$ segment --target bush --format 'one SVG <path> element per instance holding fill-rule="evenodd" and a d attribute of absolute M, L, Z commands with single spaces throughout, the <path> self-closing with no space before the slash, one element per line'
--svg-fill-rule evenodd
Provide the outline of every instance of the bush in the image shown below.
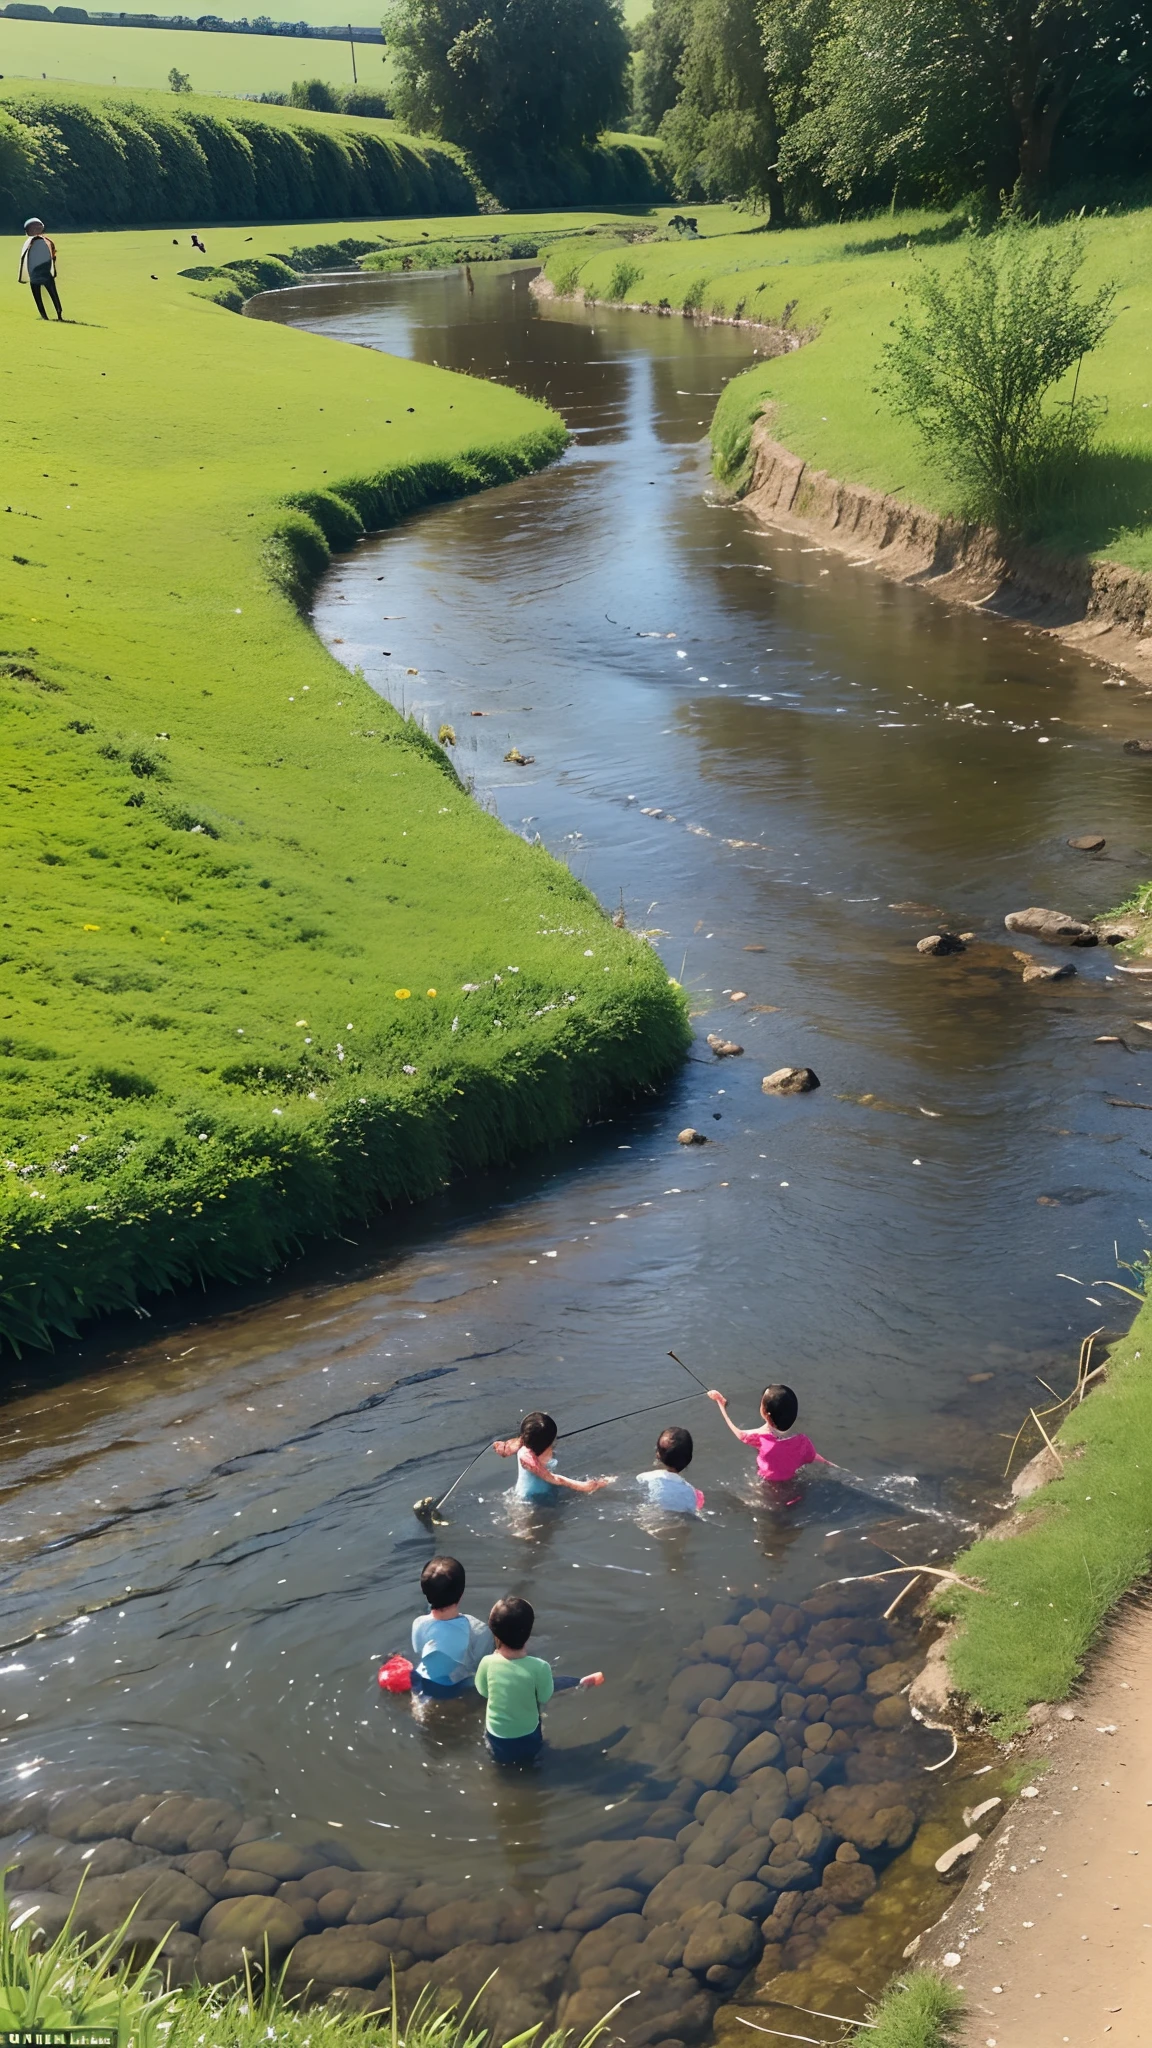
<path fill-rule="evenodd" d="M 1086 299 L 1077 295 L 1076 282 L 1086 250 L 1078 232 L 1056 237 L 1013 226 L 972 247 L 961 268 L 946 280 L 937 270 L 922 268 L 907 291 L 914 310 L 900 322 L 896 341 L 887 347 L 881 388 L 895 411 L 911 419 L 965 493 L 968 512 L 1011 531 L 1021 531 L 1041 501 L 1085 452 L 1099 422 L 1099 407 L 1079 393 L 1079 366 L 1111 327 L 1117 284 L 1107 283 Z M 1045 406 L 1055 386 L 1073 369 L 1077 379 L 1066 406 Z"/>
<path fill-rule="evenodd" d="M 704 275 L 694 280 L 688 288 L 682 301 L 682 309 L 685 314 L 693 314 L 701 309 L 705 291 L 709 281 Z"/>
<path fill-rule="evenodd" d="M 288 103 L 295 107 L 324 112 L 336 112 L 340 110 L 340 100 L 336 89 L 324 80 L 314 78 L 309 80 L 293 81 L 288 97 Z"/>
<path fill-rule="evenodd" d="M 608 300 L 619 302 L 624 300 L 643 274 L 641 267 L 626 258 L 621 258 L 614 267 L 605 295 Z"/>
<path fill-rule="evenodd" d="M 854 2033 L 853 2039 L 872 2048 L 957 2048 L 964 2002 L 958 1989 L 930 1971 L 920 1969 L 903 1979 L 892 1980 L 876 2006 L 870 2008 L 867 2032 Z"/>

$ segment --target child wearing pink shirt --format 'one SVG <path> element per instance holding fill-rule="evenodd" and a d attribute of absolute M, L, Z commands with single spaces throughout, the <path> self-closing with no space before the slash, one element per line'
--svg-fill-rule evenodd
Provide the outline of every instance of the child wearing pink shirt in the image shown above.
<path fill-rule="evenodd" d="M 729 1417 L 727 1398 L 717 1390 L 709 1390 L 708 1398 L 717 1404 L 728 1427 L 741 1442 L 756 1445 L 759 1476 L 766 1481 L 785 1484 L 792 1481 L 801 1467 L 812 1462 L 829 1463 L 815 1449 L 810 1439 L 804 1434 L 788 1435 L 798 1417 L 798 1399 L 793 1390 L 783 1385 L 771 1385 L 765 1391 L 760 1405 L 764 1424 L 763 1428 L 747 1431 L 739 1429 Z"/>

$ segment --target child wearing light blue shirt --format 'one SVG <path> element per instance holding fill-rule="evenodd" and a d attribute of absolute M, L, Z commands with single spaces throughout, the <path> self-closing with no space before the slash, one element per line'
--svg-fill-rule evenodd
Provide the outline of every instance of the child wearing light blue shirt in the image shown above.
<path fill-rule="evenodd" d="M 475 1674 L 482 1658 L 494 1649 L 493 1637 L 486 1623 L 458 1611 L 466 1583 L 464 1567 L 452 1557 L 442 1556 L 432 1558 L 421 1573 L 420 1587 L 431 1611 L 415 1619 L 412 1625 L 413 1670 L 411 1676 L 411 1693 L 433 1699 L 452 1699 L 474 1693 Z"/>

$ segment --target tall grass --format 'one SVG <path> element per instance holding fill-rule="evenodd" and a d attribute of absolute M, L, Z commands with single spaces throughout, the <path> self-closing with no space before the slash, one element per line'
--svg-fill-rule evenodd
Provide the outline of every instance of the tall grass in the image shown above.
<path fill-rule="evenodd" d="M 394 1989 L 372 2010 L 361 2012 L 337 2003 L 317 2007 L 284 1994 L 285 1967 L 278 1973 L 245 1957 L 243 1984 L 167 1988 L 162 1943 L 138 1960 L 133 1956 L 131 1920 L 101 1941 L 87 1942 L 75 1935 L 69 1921 L 52 1941 L 43 1940 L 30 1912 L 13 1918 L 0 1886 L 0 2032 L 46 2032 L 70 2027 L 113 2030 L 121 2048 L 203 2048 L 207 2042 L 230 2048 L 333 2048 L 530 2048 L 565 2048 L 570 2036 L 563 2030 L 544 2034 L 538 2025 L 498 2043 L 476 2013 L 489 1981 L 466 2008 L 439 2003 L 432 1987 L 425 1988 L 406 2012 Z M 595 2048 L 618 2005 L 584 2036 L 577 2048 Z"/>
<path fill-rule="evenodd" d="M 862 2048 L 868 2043 L 870 2048 L 953 2048 L 959 2043 L 964 2012 L 963 1998 L 957 1988 L 930 1971 L 920 1970 L 892 1982 L 869 2013 L 869 2026 L 853 2036 Z"/>

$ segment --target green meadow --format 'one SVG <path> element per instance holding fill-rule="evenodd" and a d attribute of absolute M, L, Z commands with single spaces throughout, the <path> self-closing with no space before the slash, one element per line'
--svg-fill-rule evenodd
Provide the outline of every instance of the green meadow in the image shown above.
<path fill-rule="evenodd" d="M 310 1234 L 335 1231 L 382 1203 L 412 1199 L 526 1146 L 554 1141 L 672 1070 L 687 1041 L 683 1001 L 654 952 L 614 926 L 563 865 L 504 830 L 459 785 L 447 747 L 403 719 L 322 648 L 298 607 L 330 552 L 432 500 L 515 477 L 561 453 L 566 433 L 557 416 L 507 389 L 226 313 L 182 278 L 188 238 L 162 231 L 70 236 L 60 246 L 60 287 L 69 324 L 40 323 L 25 289 L 4 294 L 0 364 L 5 476 L 0 496 L 0 650 L 5 888 L 0 928 L 0 1335 L 14 1346 L 43 1344 L 92 1315 L 199 1276 L 237 1277 L 272 1267 Z M 315 231 L 235 228 L 208 237 L 211 261 L 263 255 Z M 326 238 L 365 230 L 331 222 Z M 17 241 L 3 249 L 14 279 Z"/>
<path fill-rule="evenodd" d="M 559 289 L 581 288 L 591 296 L 780 323 L 809 338 L 797 352 L 765 362 L 730 382 L 717 409 L 711 434 L 717 469 L 727 482 L 741 479 L 753 424 L 767 409 L 774 434 L 803 459 L 847 482 L 865 484 L 945 514 L 956 510 L 947 482 L 907 421 L 895 418 L 875 390 L 881 354 L 917 263 L 948 269 L 961 260 L 962 220 L 941 215 L 902 213 L 857 223 L 779 231 L 748 231 L 709 236 L 706 248 L 691 241 L 669 241 L 622 251 L 606 244 L 589 252 L 551 251 L 546 270 Z M 1051 506 L 1041 538 L 1060 551 L 1099 554 L 1139 569 L 1152 568 L 1152 269 L 1147 262 L 1152 209 L 1085 219 L 1085 287 L 1113 277 L 1122 285 L 1115 326 L 1083 371 L 1081 389 L 1100 395 L 1108 404 L 1098 452 L 1087 464 L 1076 493 Z"/>
<path fill-rule="evenodd" d="M 43 79 L 137 88 L 165 88 L 173 66 L 188 75 L 196 92 L 240 96 L 287 90 L 296 79 L 318 78 L 340 86 L 353 84 L 351 51 L 348 42 L 175 30 L 156 30 L 12 19 L 0 15 L 0 74 L 6 79 Z M 356 67 L 360 83 L 384 89 L 387 83 L 386 50 L 378 44 L 356 44 Z"/>

